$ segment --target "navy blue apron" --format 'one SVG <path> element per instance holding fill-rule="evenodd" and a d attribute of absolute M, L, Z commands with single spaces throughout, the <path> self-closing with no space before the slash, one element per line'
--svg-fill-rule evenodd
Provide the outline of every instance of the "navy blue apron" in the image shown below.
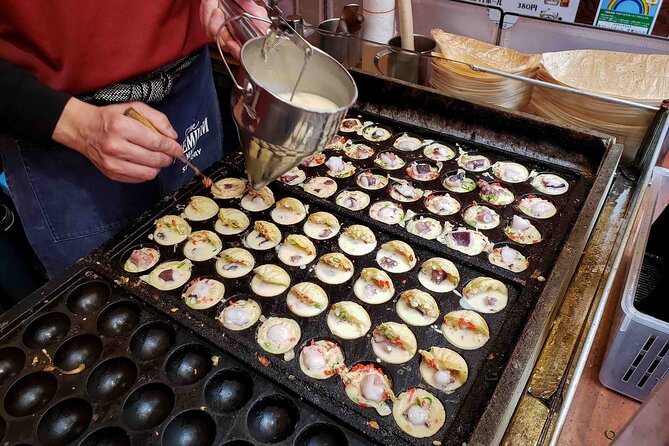
<path fill-rule="evenodd" d="M 109 181 L 85 156 L 54 142 L 49 147 L 24 139 L 4 143 L 3 160 L 10 191 L 31 245 L 51 277 L 94 249 L 160 199 L 173 191 L 194 175 L 178 161 L 163 169 L 155 180 L 137 185 Z M 186 155 L 197 167 L 204 168 L 222 158 L 222 139 L 219 107 L 213 81 L 211 63 L 206 47 L 200 55 L 175 81 L 171 93 L 162 102 L 148 104 L 165 113 L 178 134 Z"/>

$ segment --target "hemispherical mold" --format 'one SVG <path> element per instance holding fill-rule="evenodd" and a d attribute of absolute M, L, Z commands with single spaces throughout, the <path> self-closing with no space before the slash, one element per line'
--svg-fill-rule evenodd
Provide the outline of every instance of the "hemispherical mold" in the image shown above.
<path fill-rule="evenodd" d="M 247 421 L 248 430 L 255 439 L 262 443 L 275 443 L 280 442 L 286 439 L 292 434 L 299 419 L 299 412 L 296 406 L 290 399 L 281 396 L 275 395 L 266 397 L 258 401 L 253 405 L 248 414 Z"/>
<path fill-rule="evenodd" d="M 189 410 L 178 415 L 171 420 L 164 431 L 162 437 L 164 446 L 211 446 L 216 436 L 216 424 L 210 415 L 203 411 L 199 410 Z"/>
<path fill-rule="evenodd" d="M 241 409 L 251 398 L 253 394 L 253 380 L 250 375 L 239 369 L 234 368 L 220 371 L 213 376 L 208 382 L 205 387 L 204 394 L 207 407 L 212 410 L 221 413 L 226 413 L 235 411 Z"/>
<path fill-rule="evenodd" d="M 107 283 L 95 280 L 81 284 L 71 291 L 67 298 L 67 308 L 72 312 L 79 315 L 86 315 L 94 313 L 100 310 L 107 302 L 111 294 L 111 288 Z"/>
<path fill-rule="evenodd" d="M 38 438 L 43 446 L 60 446 L 68 444 L 80 437 L 87 429 L 91 421 L 93 413 L 92 407 L 88 402 L 80 398 L 72 398 L 61 401 L 53 406 L 44 414 L 39 422 L 37 429 Z"/>
<path fill-rule="evenodd" d="M 116 336 L 127 333 L 138 325 L 141 311 L 138 305 L 132 302 L 126 301 L 121 301 L 113 304 L 104 309 L 98 318 L 97 323 L 98 331 L 102 334 L 108 336 Z"/>
<path fill-rule="evenodd" d="M 341 429 L 333 425 L 324 423 L 318 423 L 309 426 L 300 432 L 293 446 L 348 446 L 348 441 L 346 436 Z"/>
<path fill-rule="evenodd" d="M 119 397 L 132 387 L 137 377 L 137 368 L 131 359 L 124 357 L 117 357 L 106 360 L 97 366 L 91 373 L 87 382 L 87 391 L 95 400 L 108 401 Z"/>
<path fill-rule="evenodd" d="M 203 346 L 196 344 L 189 344 L 181 347 L 175 350 L 168 358 L 165 367 L 168 379 L 173 383 L 180 386 L 193 384 L 199 381 L 208 374 L 212 367 L 211 352 Z"/>
<path fill-rule="evenodd" d="M 222 446 L 254 446 L 254 444 L 244 440 L 233 440 L 223 444 Z"/>
<path fill-rule="evenodd" d="M 70 319 L 66 314 L 59 312 L 52 312 L 43 315 L 33 320 L 23 332 L 22 340 L 25 345 L 32 349 L 41 349 L 54 344 L 63 339 L 67 334 L 70 328 L 71 323 Z"/>
<path fill-rule="evenodd" d="M 8 390 L 4 400 L 4 407 L 6 412 L 10 415 L 16 417 L 23 417 L 35 413 L 46 406 L 54 396 L 58 387 L 58 382 L 54 375 L 47 372 L 40 371 L 26 375 L 13 384 Z"/>
<path fill-rule="evenodd" d="M 7 347 L 0 349 L 0 385 L 2 385 L 21 372 L 25 363 L 26 357 L 24 352 L 20 349 L 16 347 Z"/>
<path fill-rule="evenodd" d="M 7 429 L 6 420 L 5 422 L 4 418 L 0 417 L 0 441 L 2 441 L 3 440 L 6 433 L 6 427 Z"/>
<path fill-rule="evenodd" d="M 142 386 L 133 391 L 125 401 L 122 412 L 124 421 L 131 430 L 141 430 L 153 428 L 163 422 L 167 417 L 174 407 L 175 398 L 173 391 L 165 384 L 158 382 L 154 382 Z"/>
<path fill-rule="evenodd" d="M 175 332 L 170 326 L 162 322 L 153 322 L 142 326 L 133 335 L 130 342 L 130 350 L 134 356 L 141 360 L 152 360 L 165 354 L 173 345 L 175 338 Z"/>
<path fill-rule="evenodd" d="M 79 446 L 131 446 L 130 436 L 121 428 L 113 426 L 109 426 L 100 429 L 87 436 Z"/>
<path fill-rule="evenodd" d="M 90 334 L 81 334 L 73 337 L 64 342 L 57 350 L 53 357 L 53 362 L 56 367 L 63 371 L 70 371 L 75 370 L 83 365 L 85 368 L 89 368 L 99 357 L 102 351 L 103 346 L 102 342 L 97 336 Z"/>

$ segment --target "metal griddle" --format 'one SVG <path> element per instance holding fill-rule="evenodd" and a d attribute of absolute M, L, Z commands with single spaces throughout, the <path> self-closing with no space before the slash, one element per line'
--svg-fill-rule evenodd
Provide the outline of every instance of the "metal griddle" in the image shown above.
<path fill-rule="evenodd" d="M 497 156 L 564 173 L 570 179 L 573 189 L 563 215 L 556 218 L 552 234 L 528 274 L 516 275 L 491 265 L 483 260 L 462 255 L 439 244 L 412 236 L 400 228 L 392 228 L 370 219 L 348 214 L 332 202 L 297 193 L 294 189 L 272 184 L 277 199 L 289 194 L 312 206 L 311 212 L 321 209 L 337 215 L 345 226 L 349 220 L 357 220 L 375 230 L 380 244 L 389 239 L 403 239 L 412 244 L 420 258 L 445 254 L 456 262 L 462 274 L 462 285 L 475 274 L 501 278 L 511 289 L 511 303 L 502 314 L 484 316 L 491 327 L 491 339 L 485 348 L 464 356 L 470 367 L 470 377 L 465 386 L 448 397 L 429 389 L 440 396 L 448 415 L 441 441 L 445 444 L 492 444 L 510 416 L 527 377 L 524 371 L 532 363 L 564 289 L 578 261 L 620 156 L 621 148 L 603 135 L 563 128 L 525 115 L 477 105 L 441 95 L 429 90 L 359 73 L 353 73 L 361 93 L 355 110 L 427 137 L 449 141 L 457 140 Z M 430 444 L 435 439 L 415 440 L 403 434 L 390 419 L 383 421 L 375 413 L 352 410 L 339 382 L 332 379 L 325 382 L 307 381 L 294 372 L 294 366 L 263 352 L 255 343 L 253 329 L 231 337 L 205 312 L 190 310 L 180 301 L 180 291 L 161 293 L 122 272 L 120 258 L 132 246 L 145 241 L 156 218 L 167 213 L 179 213 L 175 206 L 185 204 L 191 195 L 207 194 L 195 179 L 163 200 L 129 227 L 80 262 L 113 281 L 129 292 L 250 366 L 256 371 L 290 389 L 376 443 L 389 444 Z M 233 156 L 210 168 L 207 172 L 214 180 L 239 174 L 240 156 Z M 258 351 L 271 359 L 270 365 L 264 366 L 258 359 Z M 378 420 L 381 429 L 375 429 L 366 424 L 369 419 Z M 545 283 L 537 280 L 539 274 L 546 278 Z M 395 390 L 405 390 L 399 382 Z M 310 337 L 303 333 L 303 340 Z"/>

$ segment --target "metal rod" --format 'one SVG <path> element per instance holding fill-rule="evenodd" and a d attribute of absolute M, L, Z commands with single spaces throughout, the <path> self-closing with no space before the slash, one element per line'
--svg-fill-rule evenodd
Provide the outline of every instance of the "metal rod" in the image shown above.
<path fill-rule="evenodd" d="M 557 446 L 560 433 L 566 421 L 569 409 L 573 401 L 579 383 L 584 370 L 607 303 L 628 242 L 633 228 L 635 217 L 641 206 L 643 194 L 649 184 L 652 173 L 652 168 L 656 165 L 660 150 L 652 150 L 650 157 L 646 158 L 643 166 L 641 179 L 637 184 L 632 196 L 626 217 L 623 236 L 606 282 L 598 305 L 574 371 L 571 378 L 563 404 L 550 441 L 549 446 Z M 665 109 L 662 128 L 654 128 L 654 141 L 663 141 L 667 134 L 669 127 L 666 120 L 669 109 Z M 564 378 L 568 377 L 568 370 Z"/>
<path fill-rule="evenodd" d="M 659 107 L 649 105 L 595 93 L 579 90 L 574 88 L 551 83 L 535 79 L 525 77 L 493 69 L 481 67 L 476 65 L 464 62 L 452 60 L 436 56 L 430 56 L 436 58 L 469 66 L 473 70 L 498 75 L 504 77 L 558 90 L 573 93 L 606 101 L 645 110 L 654 111 L 658 111 Z"/>
<path fill-rule="evenodd" d="M 633 168 L 640 170 L 649 162 L 648 158 L 652 156 L 655 149 L 662 141 L 657 139 L 658 135 L 656 129 L 662 127 L 667 119 L 669 107 L 669 100 L 664 100 L 661 105 L 659 110 L 655 115 L 651 124 L 648 129 L 640 146 L 636 153 L 633 163 Z"/>

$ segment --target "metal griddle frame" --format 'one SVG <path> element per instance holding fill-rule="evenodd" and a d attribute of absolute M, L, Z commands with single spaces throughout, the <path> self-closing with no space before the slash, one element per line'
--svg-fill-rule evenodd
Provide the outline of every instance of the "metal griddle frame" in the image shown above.
<path fill-rule="evenodd" d="M 478 380 L 483 389 L 477 394 L 473 388 L 469 400 L 463 404 L 461 412 L 486 405 L 482 416 L 457 416 L 458 425 L 453 427 L 442 441 L 448 443 L 490 445 L 499 441 L 521 395 L 554 315 L 577 264 L 605 197 L 622 152 L 622 147 L 605 135 L 557 126 L 545 120 L 499 108 L 481 106 L 439 94 L 432 90 L 358 72 L 353 72 L 360 91 L 360 97 L 355 107 L 361 111 L 487 145 L 515 154 L 528 156 L 531 152 L 533 158 L 575 172 L 592 179 L 592 187 L 585 197 L 580 211 L 556 258 L 551 274 L 547 276 L 543 288 L 536 282 L 527 286 L 536 286 L 536 302 L 503 368 L 488 375 L 488 380 Z M 156 214 L 200 188 L 195 182 L 167 197 L 153 209 L 142 215 L 131 228 L 111 240 L 80 262 L 115 280 L 134 294 L 141 294 L 109 264 L 109 258 L 124 241 L 151 224 Z M 243 360 L 277 381 L 283 382 L 286 377 L 278 376 L 272 367 L 265 370 L 259 366 L 250 352 L 240 352 Z M 169 312 L 171 305 L 161 301 L 159 292 L 142 298 L 163 312 Z M 191 324 L 194 330 L 213 340 L 211 332 L 200 322 L 193 320 Z M 314 404 L 323 405 L 316 395 L 311 395 Z M 346 416 L 341 416 L 344 422 L 348 421 Z"/>

